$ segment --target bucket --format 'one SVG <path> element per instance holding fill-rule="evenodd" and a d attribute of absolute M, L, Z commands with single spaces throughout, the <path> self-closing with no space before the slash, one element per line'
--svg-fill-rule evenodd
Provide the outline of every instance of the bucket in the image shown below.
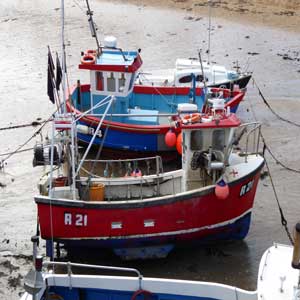
<path fill-rule="evenodd" d="M 90 201 L 102 201 L 104 200 L 105 186 L 104 184 L 100 183 L 95 183 L 89 187 L 89 195 Z"/>
<path fill-rule="evenodd" d="M 53 181 L 53 186 L 56 187 L 62 187 L 67 185 L 67 182 L 68 178 L 64 176 L 60 176 L 56 178 Z"/>

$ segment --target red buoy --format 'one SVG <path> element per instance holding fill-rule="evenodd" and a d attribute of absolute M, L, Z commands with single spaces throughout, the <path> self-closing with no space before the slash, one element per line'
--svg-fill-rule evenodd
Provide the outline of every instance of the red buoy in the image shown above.
<path fill-rule="evenodd" d="M 182 133 L 179 133 L 177 137 L 176 144 L 176 148 L 179 154 L 182 155 Z"/>
<path fill-rule="evenodd" d="M 217 198 L 221 200 L 225 200 L 229 195 L 229 187 L 226 182 L 223 179 L 217 183 L 215 189 L 215 194 Z"/>
<path fill-rule="evenodd" d="M 165 144 L 169 147 L 174 147 L 176 144 L 177 138 L 175 133 L 171 128 L 165 135 Z"/>
<path fill-rule="evenodd" d="M 142 176 L 142 174 L 141 170 L 137 168 L 137 169 L 134 170 L 131 174 L 132 177 L 138 177 Z"/>

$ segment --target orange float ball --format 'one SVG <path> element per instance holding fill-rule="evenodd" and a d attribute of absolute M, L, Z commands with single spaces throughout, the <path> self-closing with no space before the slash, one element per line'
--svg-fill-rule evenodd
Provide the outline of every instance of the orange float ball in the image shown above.
<path fill-rule="evenodd" d="M 176 144 L 176 148 L 179 154 L 182 155 L 182 133 L 180 133 L 177 137 Z"/>
<path fill-rule="evenodd" d="M 165 144 L 169 147 L 174 147 L 176 144 L 177 139 L 176 136 L 175 132 L 173 130 L 169 130 L 165 135 Z"/>
<path fill-rule="evenodd" d="M 225 200 L 229 195 L 229 187 L 226 182 L 222 179 L 221 181 L 216 184 L 215 190 L 215 194 L 217 198 L 221 200 Z"/>

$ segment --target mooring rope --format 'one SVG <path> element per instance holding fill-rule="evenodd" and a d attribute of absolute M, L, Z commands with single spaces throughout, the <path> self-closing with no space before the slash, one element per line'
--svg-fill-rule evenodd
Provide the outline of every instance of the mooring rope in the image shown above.
<path fill-rule="evenodd" d="M 272 187 L 273 191 L 276 201 L 280 215 L 281 221 L 281 225 L 283 226 L 289 240 L 292 245 L 294 245 L 294 242 L 291 234 L 289 230 L 287 221 L 284 215 L 282 207 L 281 207 L 277 192 L 275 186 L 267 160 L 265 156 L 265 150 L 267 150 L 276 163 L 280 165 L 284 168 L 288 170 L 293 172 L 300 173 L 300 170 L 296 170 L 289 167 L 288 167 L 276 158 L 272 151 L 271 151 L 269 146 L 267 145 L 264 137 L 261 131 L 260 130 L 260 135 L 262 139 L 263 143 L 263 155 L 265 162 L 265 163 Z M 249 101 L 252 113 L 255 120 L 257 121 L 257 119 L 253 109 L 252 103 Z M 266 101 L 264 100 L 264 101 L 267 105 L 268 108 L 277 116 L 277 115 L 272 109 Z M 259 89 L 256 83 L 256 87 L 257 87 L 262 98 L 265 99 Z M 253 82 L 256 82 L 254 80 L 253 78 Z M 278 117 L 281 119 L 280 115 Z"/>
<path fill-rule="evenodd" d="M 281 219 L 281 223 L 285 230 L 288 238 L 291 244 L 294 245 L 294 242 L 291 234 L 287 225 L 288 224 L 283 212 L 282 207 L 281 207 L 277 193 L 270 170 L 267 160 L 265 158 L 265 163 L 270 179 L 270 180 L 274 194 L 276 200 L 280 215 Z M 265 143 L 264 146 L 265 148 Z"/>
<path fill-rule="evenodd" d="M 274 115 L 279 119 L 283 121 L 298 127 L 300 127 L 300 124 L 299 124 L 295 122 L 285 118 L 281 116 L 273 109 L 264 96 L 261 91 L 261 90 L 256 82 L 254 78 L 252 78 L 253 82 L 253 83 L 256 87 L 262 99 L 265 104 Z"/>
<path fill-rule="evenodd" d="M 42 121 L 34 121 L 30 123 L 17 125 L 7 126 L 9 127 L 4 127 L 0 128 L 0 131 L 7 130 L 22 128 L 27 127 L 34 127 L 42 125 L 42 124 L 47 121 L 44 120 Z"/>
<path fill-rule="evenodd" d="M 48 122 L 53 118 L 53 115 L 57 110 L 53 113 L 52 113 L 50 117 L 42 122 L 41 123 L 40 128 L 34 132 L 32 136 L 31 136 L 22 144 L 15 150 L 7 154 L 7 157 L 1 160 L 0 163 L 0 171 L 4 166 L 5 161 L 6 161 L 15 154 L 20 153 L 21 149 L 26 145 L 35 137 L 39 134 L 41 133 L 41 131 Z"/>

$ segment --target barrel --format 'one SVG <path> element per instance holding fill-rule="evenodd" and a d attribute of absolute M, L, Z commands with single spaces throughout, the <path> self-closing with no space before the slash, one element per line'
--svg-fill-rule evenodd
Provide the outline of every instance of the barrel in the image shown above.
<path fill-rule="evenodd" d="M 105 185 L 102 183 L 93 183 L 89 188 L 89 195 L 90 201 L 103 201 L 104 199 L 105 189 Z"/>

